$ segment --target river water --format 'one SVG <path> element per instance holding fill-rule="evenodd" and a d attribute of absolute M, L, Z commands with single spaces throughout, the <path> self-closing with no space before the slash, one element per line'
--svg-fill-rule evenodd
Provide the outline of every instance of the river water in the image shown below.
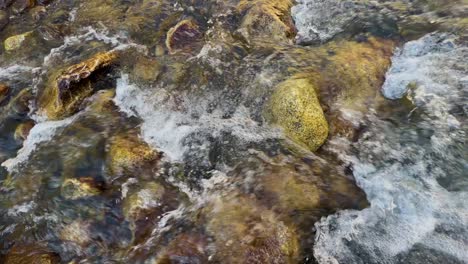
<path fill-rule="evenodd" d="M 468 263 L 468 154 L 466 149 L 468 77 L 468 47 L 463 18 L 468 9 L 462 1 L 334 1 L 300 0 L 293 6 L 290 1 L 156 1 L 57 1 L 41 1 L 20 11 L 20 1 L 0 1 L 1 12 L 7 12 L 10 22 L 3 28 L 0 12 L 0 39 L 31 31 L 19 48 L 0 51 L 0 83 L 9 86 L 8 95 L 0 101 L 0 262 L 9 263 L 375 263 Z M 311 79 L 322 76 L 315 88 L 330 128 L 328 140 L 314 153 L 279 127 L 268 122 L 268 103 L 278 84 L 290 77 L 304 75 Z M 64 70 L 102 52 L 119 54 L 118 62 L 102 71 L 92 71 L 89 84 L 93 91 L 80 101 L 79 106 L 62 115 L 52 116 L 41 100 L 57 74 L 65 74 Z M 185 19 L 197 24 L 196 29 L 185 29 L 188 33 L 172 40 L 166 36 Z M 18 135 L 20 126 L 27 123 L 35 124 L 23 139 Z M 387 61 L 389 66 L 375 65 Z"/>

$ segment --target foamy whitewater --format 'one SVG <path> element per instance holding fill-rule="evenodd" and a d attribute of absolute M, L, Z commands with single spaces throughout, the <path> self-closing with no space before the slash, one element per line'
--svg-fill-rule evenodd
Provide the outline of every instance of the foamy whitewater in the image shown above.
<path fill-rule="evenodd" d="M 296 27 L 298 31 L 297 36 L 297 42 L 301 43 L 318 42 L 323 42 L 330 39 L 337 34 L 343 31 L 347 23 L 349 23 L 354 17 L 353 3 L 349 1 L 333 0 L 299 0 L 296 5 L 292 7 L 291 12 L 295 22 Z"/>
<path fill-rule="evenodd" d="M 141 127 L 143 139 L 152 146 L 159 149 L 164 152 L 167 157 L 173 161 L 182 161 L 186 152 L 192 150 L 201 153 L 208 149 L 207 143 L 203 138 L 201 144 L 195 146 L 186 144 L 187 137 L 196 133 L 207 134 L 213 137 L 217 137 L 223 131 L 229 131 L 235 136 L 249 142 L 255 142 L 263 140 L 267 138 L 276 138 L 281 137 L 281 132 L 270 127 L 261 126 L 249 117 L 248 109 L 240 105 L 237 110 L 231 118 L 227 119 L 222 117 L 221 111 L 214 111 L 208 115 L 206 110 L 208 102 L 185 96 L 182 106 L 174 102 L 171 97 L 172 95 L 161 86 L 155 89 L 143 88 L 129 82 L 128 75 L 122 73 L 122 77 L 117 80 L 116 96 L 114 100 L 116 104 L 120 107 L 120 110 L 130 116 L 135 116 L 140 118 L 144 121 Z M 185 109 L 178 112 L 177 108 Z"/>
<path fill-rule="evenodd" d="M 467 79 L 468 70 L 464 62 L 468 56 L 468 48 L 457 44 L 457 38 L 448 34 L 434 33 L 408 43 L 395 55 L 383 89 L 383 94 L 390 99 L 400 98 L 407 93 L 415 108 L 407 112 L 407 120 L 389 121 L 380 119 L 375 113 L 367 117 L 370 128 L 357 143 L 352 145 L 352 150 L 339 153 L 343 159 L 352 164 L 355 178 L 359 186 L 366 192 L 370 207 L 360 211 L 343 211 L 323 219 L 316 224 L 317 232 L 314 256 L 322 263 L 468 263 L 468 197 L 466 171 L 468 165 L 465 159 L 467 152 L 463 147 L 465 140 L 468 84 Z M 408 84 L 414 84 L 409 92 Z"/>

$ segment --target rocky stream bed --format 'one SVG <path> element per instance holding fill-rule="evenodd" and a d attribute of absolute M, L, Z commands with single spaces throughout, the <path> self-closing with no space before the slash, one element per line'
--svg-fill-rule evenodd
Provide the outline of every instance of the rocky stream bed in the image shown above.
<path fill-rule="evenodd" d="M 47 263 L 152 263 L 156 264 L 247 263 L 389 263 L 468 263 L 468 154 L 466 146 L 468 99 L 468 2 L 464 0 L 134 0 L 0 0 L 0 219 L 0 263 L 12 264 Z"/>

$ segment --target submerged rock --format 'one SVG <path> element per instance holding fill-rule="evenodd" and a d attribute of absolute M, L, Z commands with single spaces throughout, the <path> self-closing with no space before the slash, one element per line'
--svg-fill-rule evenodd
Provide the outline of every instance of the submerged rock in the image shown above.
<path fill-rule="evenodd" d="M 140 56 L 137 61 L 133 67 L 133 75 L 139 80 L 146 82 L 151 82 L 157 80 L 157 79 L 160 74 L 162 66 L 160 65 L 158 61 L 152 58 Z"/>
<path fill-rule="evenodd" d="M 284 41 L 294 36 L 295 32 L 295 28 L 289 11 L 294 2 L 290 0 L 241 0 L 238 6 L 238 10 L 242 13 L 245 13 L 241 25 L 240 30 L 245 29 L 248 34 L 248 38 L 262 38 Z"/>
<path fill-rule="evenodd" d="M 206 227 L 209 233 L 214 236 L 216 249 L 215 255 L 217 259 L 230 263 L 293 263 L 297 261 L 298 247 L 298 243 L 295 231 L 277 219 L 276 215 L 272 212 L 255 204 L 255 201 L 242 197 L 224 197 L 213 202 L 211 206 L 207 207 L 207 222 Z"/>
<path fill-rule="evenodd" d="M 93 178 L 89 177 L 83 177 L 79 178 L 72 178 L 64 180 L 61 189 L 61 193 L 64 198 L 73 200 L 76 199 L 84 198 L 100 194 L 102 192 L 98 184 Z"/>
<path fill-rule="evenodd" d="M 118 135 L 110 139 L 108 146 L 107 161 L 107 165 L 110 173 L 117 176 L 124 174 L 133 174 L 137 173 L 146 167 L 151 167 L 159 161 L 161 154 L 152 148 L 145 142 L 141 139 L 135 131 L 128 132 L 130 133 Z"/>
<path fill-rule="evenodd" d="M 161 253 L 156 260 L 154 264 L 188 263 L 209 263 L 208 259 L 207 244 L 206 238 L 200 235 L 196 234 L 181 234 L 174 238 L 165 249 L 163 249 Z"/>
<path fill-rule="evenodd" d="M 314 85 L 307 79 L 297 79 L 293 78 L 279 84 L 276 89 L 270 100 L 266 115 L 271 122 L 278 125 L 284 129 L 287 136 L 301 144 L 303 144 L 313 151 L 317 150 L 325 141 L 328 136 L 328 124 L 316 94 Z"/>
<path fill-rule="evenodd" d="M 53 74 L 50 78 L 48 86 L 45 89 L 39 100 L 39 108 L 51 119 L 56 119 L 73 114 L 78 110 L 83 100 L 90 96 L 95 90 L 90 79 L 93 75 L 100 70 L 110 66 L 117 60 L 117 52 L 103 52 L 95 55 L 89 59 L 75 65 L 71 66 L 57 74 Z M 106 87 L 110 88 L 114 87 Z"/>
<path fill-rule="evenodd" d="M 89 244 L 91 242 L 90 231 L 90 223 L 82 221 L 77 220 L 63 227 L 60 231 L 60 232 L 59 236 L 61 240 L 69 242 L 73 242 L 81 246 L 85 246 Z"/>
<path fill-rule="evenodd" d="M 30 31 L 25 33 L 9 37 L 4 42 L 4 47 L 6 51 L 13 51 L 19 49 L 28 36 L 32 34 L 32 31 Z"/>
<path fill-rule="evenodd" d="M 191 45 L 199 39 L 200 39 L 202 35 L 199 28 L 195 21 L 188 19 L 181 21 L 169 30 L 166 37 L 166 46 L 170 54 L 174 54 L 180 51 L 190 51 Z"/>
<path fill-rule="evenodd" d="M 10 89 L 7 85 L 3 84 L 0 84 L 0 104 L 8 97 L 10 90 Z"/>
<path fill-rule="evenodd" d="M 18 244 L 11 248 L 10 250 L 4 258 L 3 263 L 8 264 L 24 264 L 28 263 L 33 264 L 56 264 L 60 263 L 60 259 L 59 255 L 55 253 L 46 247 L 38 245 L 22 245 Z"/>
<path fill-rule="evenodd" d="M 15 0 L 12 5 L 11 7 L 14 13 L 18 14 L 23 12 L 28 9 L 34 7 L 36 3 L 36 0 Z"/>
<path fill-rule="evenodd" d="M 135 179 L 131 179 L 127 183 L 134 182 L 122 188 L 122 211 L 125 218 L 130 224 L 134 239 L 133 240 L 134 244 L 137 244 L 147 239 L 152 233 L 155 228 L 158 224 L 165 213 L 175 210 L 179 205 L 182 198 L 174 189 L 155 181 L 149 181 L 139 182 Z"/>
<path fill-rule="evenodd" d="M 9 17 L 7 12 L 2 10 L 0 10 L 0 30 L 2 30 L 9 22 Z"/>
<path fill-rule="evenodd" d="M 31 129 L 35 126 L 35 122 L 33 120 L 29 120 L 27 121 L 22 123 L 18 125 L 15 131 L 14 136 L 15 139 L 25 141 L 28 136 Z"/>
<path fill-rule="evenodd" d="M 162 199 L 165 192 L 165 188 L 161 185 L 155 182 L 151 182 L 146 184 L 144 188 L 133 193 L 128 195 L 123 202 L 123 210 L 124 216 L 128 219 L 139 219 L 142 215 L 145 210 L 150 210 L 150 209 L 162 206 Z"/>

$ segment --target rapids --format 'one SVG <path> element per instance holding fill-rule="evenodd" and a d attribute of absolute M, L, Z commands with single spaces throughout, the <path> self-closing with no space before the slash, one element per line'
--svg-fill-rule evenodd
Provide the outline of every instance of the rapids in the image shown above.
<path fill-rule="evenodd" d="M 468 100 L 468 7 L 465 1 L 411 0 L 366 1 L 336 0 L 189 0 L 127 1 L 123 0 L 45 1 L 0 0 L 0 257 L 0 263 L 152 263 L 156 264 L 247 263 L 353 263 L 468 263 L 468 153 L 466 148 Z"/>

